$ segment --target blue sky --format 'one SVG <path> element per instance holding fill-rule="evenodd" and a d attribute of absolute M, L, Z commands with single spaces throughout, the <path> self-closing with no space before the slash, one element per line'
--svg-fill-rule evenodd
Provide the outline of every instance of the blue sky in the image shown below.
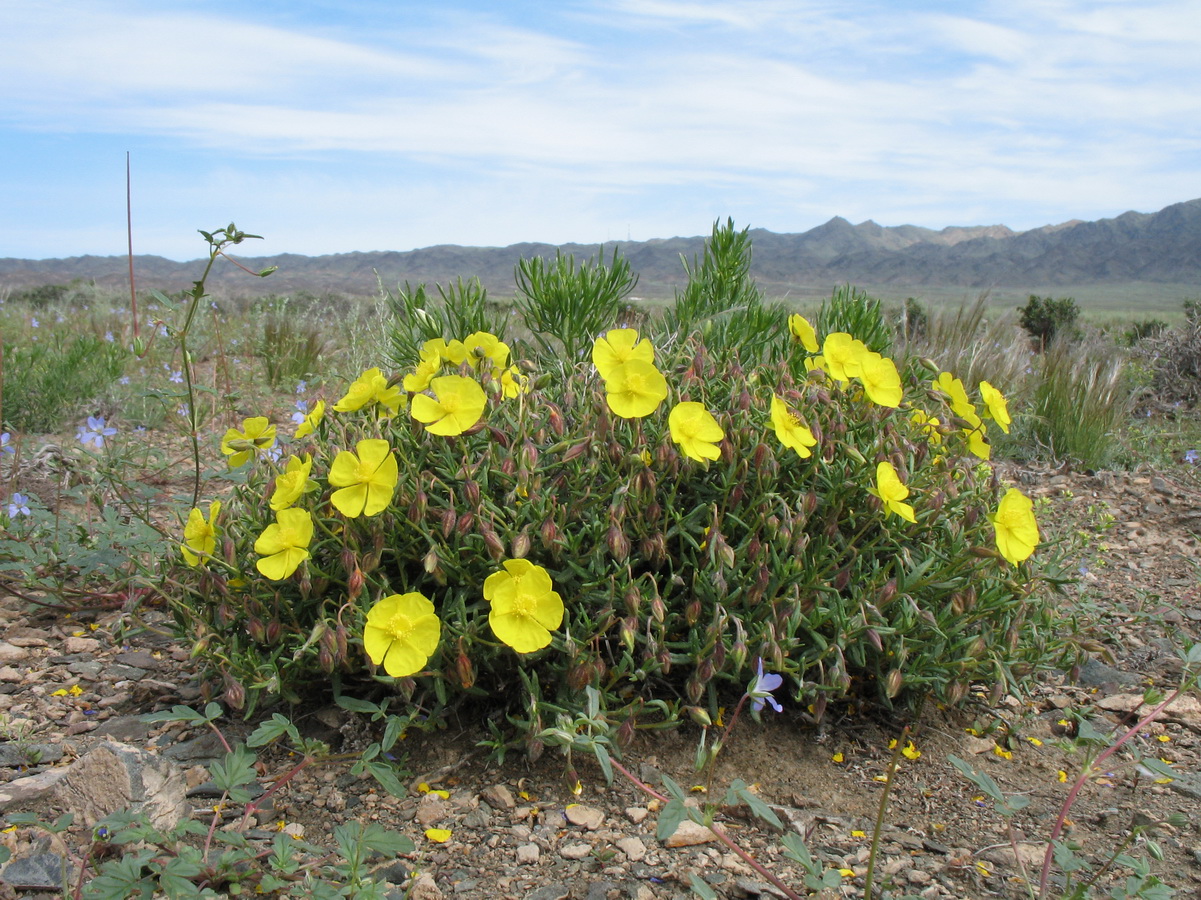
<path fill-rule="evenodd" d="M 834 2 L 830 0 L 561 0 L 555 3 L 378 0 L 206 3 L 0 0 L 5 39 L 0 75 L 0 256 L 37 258 L 125 252 L 125 151 L 133 157 L 134 251 L 191 260 L 205 249 L 195 230 L 229 223 L 265 236 L 255 254 L 403 250 L 443 243 L 491 246 L 527 241 L 590 242 L 706 234 L 717 217 L 779 232 L 805 231 L 833 217 L 932 227 L 1003 223 L 1017 229 L 1145 211 L 1201 196 L 1201 3 L 1086 0 L 1010 0 L 1006 2 Z"/>

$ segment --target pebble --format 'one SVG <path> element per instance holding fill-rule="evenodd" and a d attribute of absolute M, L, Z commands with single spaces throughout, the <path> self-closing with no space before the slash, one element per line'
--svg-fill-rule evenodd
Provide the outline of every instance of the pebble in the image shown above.
<path fill-rule="evenodd" d="M 602 811 L 594 807 L 581 804 L 572 804 L 566 807 L 565 814 L 567 821 L 573 825 L 582 827 L 589 831 L 596 831 L 603 822 L 605 817 Z"/>
<path fill-rule="evenodd" d="M 539 846 L 532 843 L 520 845 L 516 850 L 516 862 L 520 865 L 533 865 L 538 863 L 541 853 Z"/>
<path fill-rule="evenodd" d="M 479 797 L 495 810 L 503 809 L 510 810 L 514 809 L 516 805 L 514 798 L 510 790 L 505 785 L 497 784 L 484 788 Z"/>
<path fill-rule="evenodd" d="M 31 655 L 29 650 L 4 641 L 0 641 L 0 663 L 8 664 L 21 661 L 26 659 Z"/>
<path fill-rule="evenodd" d="M 643 807 L 627 807 L 624 811 L 627 818 L 634 824 L 640 824 L 646 819 L 650 811 Z"/>
<path fill-rule="evenodd" d="M 636 837 L 625 837 L 616 841 L 617 848 L 631 861 L 637 862 L 643 859 L 646 855 L 647 849 L 643 841 Z"/>
<path fill-rule="evenodd" d="M 582 843 L 569 843 L 559 848 L 559 855 L 566 859 L 573 860 L 579 860 L 588 857 L 592 851 L 592 847 L 590 844 Z"/>
<path fill-rule="evenodd" d="M 62 646 L 62 652 L 66 654 L 93 653 L 99 651 L 101 647 L 101 643 L 98 639 L 79 636 L 70 636 L 64 639 Z"/>
<path fill-rule="evenodd" d="M 696 823 L 689 819 L 685 819 L 679 823 L 676 829 L 664 842 L 665 846 L 673 848 L 702 845 L 716 840 L 715 836 L 709 828 Z"/>

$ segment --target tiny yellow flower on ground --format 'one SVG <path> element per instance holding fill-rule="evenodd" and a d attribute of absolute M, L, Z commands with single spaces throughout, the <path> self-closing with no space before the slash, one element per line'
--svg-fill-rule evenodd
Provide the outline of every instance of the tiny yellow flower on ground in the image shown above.
<path fill-rule="evenodd" d="M 800 422 L 799 418 L 792 413 L 781 398 L 773 394 L 771 405 L 771 424 L 778 438 L 783 445 L 792 449 L 802 458 L 807 458 L 812 455 L 810 447 L 816 445 L 817 441 L 811 430 Z"/>
<path fill-rule="evenodd" d="M 406 677 L 420 671 L 437 648 L 440 639 L 441 623 L 437 616 L 432 603 L 420 593 L 412 592 L 401 595 L 394 594 L 381 599 L 368 613 L 363 638 L 365 651 L 374 665 L 382 665 L 389 676 Z M 428 785 L 423 785 L 424 792 L 430 791 Z"/>
<path fill-rule="evenodd" d="M 276 522 L 268 526 L 254 543 L 254 550 L 263 557 L 256 562 L 257 570 L 270 580 L 282 580 L 293 574 L 301 562 L 309 558 L 308 546 L 311 542 L 314 530 L 311 514 L 305 509 L 289 508 L 276 512 Z"/>
<path fill-rule="evenodd" d="M 617 416 L 629 419 L 646 417 L 655 412 L 667 396 L 668 390 L 666 379 L 653 364 L 637 359 L 631 359 L 611 369 L 609 375 L 605 380 L 606 400 L 609 408 Z"/>
<path fill-rule="evenodd" d="M 853 869 L 847 868 L 839 868 L 839 874 L 844 878 L 854 878 L 856 874 Z"/>
<path fill-rule="evenodd" d="M 243 420 L 241 430 L 231 428 L 226 431 L 221 443 L 221 452 L 229 457 L 228 464 L 230 468 L 236 468 L 243 465 L 259 452 L 268 449 L 275 444 L 276 436 L 276 429 L 266 417 L 251 417 Z"/>
<path fill-rule="evenodd" d="M 361 515 L 374 516 L 386 509 L 393 495 L 398 479 L 398 463 L 387 441 L 382 439 L 367 439 L 357 442 L 356 452 L 340 451 L 332 464 L 328 478 L 330 485 L 340 488 L 329 497 L 337 511 L 352 519 Z"/>
<path fill-rule="evenodd" d="M 298 439 L 305 437 L 314 432 L 324 416 L 325 408 L 325 400 L 318 400 L 297 428 L 294 437 Z"/>
<path fill-rule="evenodd" d="M 450 829 L 434 828 L 429 828 L 424 832 L 427 839 L 436 843 L 445 843 L 450 840 L 452 833 Z"/>
<path fill-rule="evenodd" d="M 862 838 L 866 837 L 866 832 L 861 830 L 852 830 L 850 835 L 854 838 Z"/>
<path fill-rule="evenodd" d="M 893 465 L 886 461 L 881 461 L 877 466 L 875 488 L 869 488 L 869 492 L 878 497 L 884 504 L 887 510 L 912 523 L 916 522 L 914 510 L 911 505 L 903 502 L 910 492 L 900 479 Z"/>
<path fill-rule="evenodd" d="M 639 340 L 638 332 L 634 329 L 613 329 L 594 342 L 591 356 L 598 373 L 607 381 L 615 369 L 627 362 L 635 360 L 654 365 L 654 349 L 649 340 Z"/>
<path fill-rule="evenodd" d="M 1013 754 L 1012 751 L 1003 748 L 999 745 L 994 745 L 992 752 L 999 757 L 1008 760 L 1012 759 Z"/>
<path fill-rule="evenodd" d="M 793 314 L 788 317 L 789 330 L 794 339 L 800 342 L 809 353 L 817 353 L 820 349 L 816 337 L 816 333 L 812 325 L 805 317 L 798 314 Z"/>
<path fill-rule="evenodd" d="M 831 759 L 835 763 L 840 764 L 845 761 L 845 755 L 841 752 L 837 752 L 832 755 Z"/>
<path fill-rule="evenodd" d="M 910 740 L 901 752 L 904 757 L 910 760 L 915 760 L 921 757 L 921 751 L 916 748 L 915 744 Z"/>
<path fill-rule="evenodd" d="M 1164 734 L 1156 736 L 1157 741 L 1164 743 L 1170 742 L 1172 739 L 1169 735 Z"/>
<path fill-rule="evenodd" d="M 1068 780 L 1068 773 L 1064 770 L 1058 770 L 1057 775 L 1057 780 L 1061 783 L 1066 783 Z"/>
<path fill-rule="evenodd" d="M 1027 737 L 1027 741 L 1033 746 L 1038 747 L 1042 747 L 1043 743 L 1040 739 L 1033 737 Z"/>
<path fill-rule="evenodd" d="M 519 653 L 529 653 L 546 647 L 551 641 L 551 631 L 559 627 L 563 619 L 564 605 L 559 594 L 553 590 L 552 580 L 545 569 L 524 559 L 510 559 L 503 562 L 503 569 L 488 576 L 483 585 L 484 598 L 490 602 L 489 623 L 497 638 Z"/>
<path fill-rule="evenodd" d="M 985 406 L 985 416 L 992 419 L 1005 433 L 1009 433 L 1011 421 L 1006 399 L 1001 392 L 986 381 L 981 381 L 980 386 L 981 398 Z"/>
<path fill-rule="evenodd" d="M 903 395 L 899 373 L 893 360 L 869 351 L 860 355 L 860 377 L 867 395 L 877 405 L 889 408 L 896 408 L 900 405 Z"/>
<path fill-rule="evenodd" d="M 861 374 L 861 357 L 868 350 L 862 342 L 843 332 L 834 332 L 826 336 L 822 349 L 822 354 L 826 363 L 825 370 L 837 381 L 845 382 Z"/>
<path fill-rule="evenodd" d="M 994 526 L 997 547 L 1002 556 L 1012 564 L 1017 565 L 1031 555 L 1039 541 L 1037 522 L 1033 513 L 1033 502 L 1016 488 L 1010 488 L 1001 500 L 997 510 L 990 518 Z"/>
<path fill-rule="evenodd" d="M 184 541 L 180 546 L 185 562 L 190 566 L 203 566 L 214 552 L 216 545 L 216 521 L 221 508 L 221 500 L 215 500 L 210 503 L 207 521 L 198 508 L 192 508 L 184 529 Z"/>
<path fill-rule="evenodd" d="M 724 432 L 713 416 L 707 411 L 702 403 L 687 401 L 678 403 L 673 407 L 669 415 L 669 427 L 672 440 L 679 445 L 685 455 L 697 461 L 715 460 L 720 457 L 720 450 L 717 445 L 724 437 Z"/>
<path fill-rule="evenodd" d="M 310 453 L 301 457 L 293 456 L 288 459 L 284 473 L 277 477 L 269 506 L 276 511 L 292 506 L 306 491 L 317 487 L 316 483 L 310 480 L 312 461 Z"/>
<path fill-rule="evenodd" d="M 471 428 L 481 419 L 486 403 L 486 395 L 479 383 L 471 378 L 458 375 L 448 375 L 431 379 L 430 386 L 436 397 L 420 394 L 413 397 L 411 408 L 413 418 L 424 424 L 429 433 L 444 436 L 458 436 Z"/>

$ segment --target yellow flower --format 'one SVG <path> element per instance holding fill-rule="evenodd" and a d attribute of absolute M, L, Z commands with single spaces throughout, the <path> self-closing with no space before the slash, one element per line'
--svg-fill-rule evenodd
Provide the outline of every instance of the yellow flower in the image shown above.
<path fill-rule="evenodd" d="M 254 550 L 263 557 L 256 562 L 256 567 L 261 574 L 272 580 L 282 580 L 293 574 L 301 562 L 309 558 L 308 546 L 311 542 L 314 529 L 310 513 L 305 509 L 289 508 L 276 512 L 276 522 L 268 526 L 255 542 Z"/>
<path fill-rule="evenodd" d="M 1009 433 L 1011 421 L 1006 399 L 1001 392 L 986 381 L 981 381 L 980 386 L 981 398 L 986 408 L 985 417 L 993 419 L 1005 433 Z"/>
<path fill-rule="evenodd" d="M 957 416 L 968 418 L 975 414 L 975 408 L 969 399 L 962 381 L 948 372 L 943 372 L 931 383 L 934 388 L 948 395 L 952 410 Z"/>
<path fill-rule="evenodd" d="M 831 758 L 834 763 L 839 764 L 843 763 L 845 760 L 845 755 L 840 751 L 834 753 Z"/>
<path fill-rule="evenodd" d="M 807 458 L 812 455 L 809 447 L 816 445 L 817 441 L 812 433 L 788 408 L 782 399 L 773 394 L 771 406 L 771 424 L 779 440 L 787 447 L 794 449 L 800 457 Z"/>
<path fill-rule="evenodd" d="M 666 398 L 668 391 L 666 379 L 653 364 L 637 358 L 633 358 L 610 369 L 605 381 L 606 400 L 613 413 L 623 418 L 641 418 L 652 414 Z"/>
<path fill-rule="evenodd" d="M 866 832 L 862 830 L 852 830 L 850 835 L 854 838 L 862 838 L 866 837 Z"/>
<path fill-rule="evenodd" d="M 318 487 L 310 478 L 312 459 L 310 454 L 304 454 L 303 458 L 295 456 L 289 458 L 284 473 L 277 477 L 270 501 L 270 507 L 277 511 L 291 506 L 308 490 Z"/>
<path fill-rule="evenodd" d="M 463 344 L 469 361 L 477 368 L 482 368 L 486 360 L 490 364 L 488 368 L 503 368 L 507 365 L 510 351 L 508 346 L 494 335 L 486 332 L 476 332 L 464 339 Z"/>
<path fill-rule="evenodd" d="M 251 417 L 243 420 L 241 430 L 233 428 L 228 429 L 221 442 L 221 452 L 229 457 L 228 464 L 231 469 L 242 466 L 260 451 L 268 449 L 275 444 L 276 436 L 276 429 L 266 417 Z"/>
<path fill-rule="evenodd" d="M 334 405 L 333 409 L 340 412 L 355 411 L 377 404 L 383 408 L 381 415 L 395 415 L 405 399 L 398 385 L 389 385 L 388 380 L 376 366 L 363 372 L 349 387 L 345 395 Z"/>
<path fill-rule="evenodd" d="M 602 378 L 607 381 L 614 370 L 623 364 L 632 360 L 636 360 L 652 365 L 654 361 L 654 347 L 648 340 L 639 340 L 638 332 L 634 329 L 612 329 L 603 337 L 595 340 L 592 351 L 592 360 Z"/>
<path fill-rule="evenodd" d="M 452 836 L 452 831 L 448 829 L 436 828 L 428 828 L 424 833 L 427 839 L 436 843 L 445 843 L 449 841 Z"/>
<path fill-rule="evenodd" d="M 437 399 L 424 394 L 414 396 L 411 407 L 411 413 L 414 419 L 425 424 L 426 430 L 433 434 L 445 436 L 460 435 L 475 425 L 481 419 L 486 403 L 486 396 L 482 387 L 474 379 L 459 375 L 447 375 L 431 379 L 430 385 Z"/>
<path fill-rule="evenodd" d="M 441 622 L 435 614 L 433 604 L 420 593 L 411 592 L 402 595 L 394 594 L 387 596 L 374 605 L 368 613 L 363 635 L 364 649 L 373 664 L 383 666 L 388 675 L 399 678 L 415 674 L 420 671 L 437 648 L 440 638 Z"/>
<path fill-rule="evenodd" d="M 941 423 L 937 417 L 928 416 L 923 410 L 915 409 L 910 416 L 910 421 L 916 426 L 924 432 L 929 443 L 936 445 L 942 443 L 942 435 L 938 429 L 938 427 Z"/>
<path fill-rule="evenodd" d="M 964 435 L 968 442 L 968 448 L 970 452 L 986 462 L 991 456 L 991 448 L 986 439 L 987 428 L 973 408 L 964 417 L 972 427 L 963 430 Z"/>
<path fill-rule="evenodd" d="M 672 408 L 668 418 L 670 433 L 673 441 L 678 444 L 685 455 L 697 461 L 715 460 L 720 457 L 720 451 L 717 445 L 724 437 L 724 432 L 713 416 L 698 402 L 687 401 L 678 403 Z"/>
<path fill-rule="evenodd" d="M 860 355 L 860 379 L 869 398 L 878 405 L 889 408 L 898 408 L 903 397 L 900 377 L 894 362 L 890 359 L 870 351 L 866 351 Z"/>
<path fill-rule="evenodd" d="M 1058 770 L 1057 774 L 1057 778 L 1060 783 L 1066 783 L 1068 780 L 1068 773 L 1064 770 Z"/>
<path fill-rule="evenodd" d="M 455 339 L 446 344 L 443 350 L 443 358 L 453 366 L 460 366 L 467 358 L 467 349 L 465 345 L 462 341 Z"/>
<path fill-rule="evenodd" d="M 804 365 L 807 372 L 820 371 L 824 373 L 828 367 L 824 356 L 818 355 L 805 358 Z"/>
<path fill-rule="evenodd" d="M 1008 760 L 1012 759 L 1013 755 L 1012 751 L 1003 748 L 999 745 L 994 744 L 993 750 L 992 752 L 999 757 Z"/>
<path fill-rule="evenodd" d="M 365 439 L 357 443 L 355 452 L 342 450 L 338 453 L 331 467 L 328 478 L 330 485 L 340 488 L 331 495 L 330 501 L 339 512 L 352 519 L 361 515 L 374 516 L 386 509 L 393 495 L 398 479 L 398 463 L 387 441 L 382 439 Z"/>
<path fill-rule="evenodd" d="M 404 376 L 403 387 L 406 392 L 417 393 L 428 389 L 431 379 L 439 372 L 441 365 L 441 359 L 437 357 L 428 359 L 423 356 L 422 360 L 416 366 L 414 372 Z"/>
<path fill-rule="evenodd" d="M 990 517 L 995 529 L 998 550 L 1006 560 L 1015 565 L 1028 558 L 1033 552 L 1039 541 L 1039 534 L 1032 501 L 1016 488 L 1010 488 L 1002 499 L 995 514 Z"/>
<path fill-rule="evenodd" d="M 876 479 L 876 486 L 868 491 L 882 500 L 887 510 L 912 523 L 916 521 L 913 507 L 909 504 L 903 502 L 910 492 L 900 479 L 893 465 L 885 460 L 877 464 Z"/>
<path fill-rule="evenodd" d="M 210 503 L 207 521 L 197 507 L 190 511 L 184 530 L 184 541 L 180 546 L 185 562 L 190 566 L 203 566 L 214 552 L 216 545 L 216 530 L 215 523 L 221 507 L 221 500 L 215 500 Z"/>
<path fill-rule="evenodd" d="M 816 334 L 812 325 L 805 317 L 798 314 L 788 316 L 788 324 L 791 335 L 804 346 L 809 353 L 817 353 L 820 349 L 816 338 Z"/>
<path fill-rule="evenodd" d="M 528 393 L 530 389 L 530 378 L 519 371 L 518 366 L 514 365 L 504 370 L 494 370 L 493 377 L 500 381 L 504 399 L 512 399 L 523 393 Z"/>
<path fill-rule="evenodd" d="M 490 602 L 489 623 L 497 638 L 519 653 L 529 653 L 545 647 L 551 642 L 551 630 L 559 628 L 565 609 L 560 595 L 553 590 L 553 583 L 545 569 L 524 559 L 510 559 L 503 563 L 504 569 L 488 576 L 483 585 L 484 598 Z"/>
<path fill-rule="evenodd" d="M 317 426 L 323 418 L 325 410 L 325 400 L 318 400 L 310 411 L 299 425 L 295 433 L 295 439 L 300 439 L 314 432 Z"/>
<path fill-rule="evenodd" d="M 861 374 L 861 355 L 867 351 L 864 343 L 843 332 L 836 332 L 827 335 L 823 344 L 822 351 L 826 364 L 826 370 L 834 379 L 844 382 Z"/>

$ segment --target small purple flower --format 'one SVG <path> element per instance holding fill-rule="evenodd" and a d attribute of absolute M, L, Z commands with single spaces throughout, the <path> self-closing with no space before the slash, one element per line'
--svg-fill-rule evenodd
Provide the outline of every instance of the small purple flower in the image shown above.
<path fill-rule="evenodd" d="M 278 463 L 282 457 L 283 453 L 283 448 L 277 444 L 276 444 L 266 450 L 265 455 L 273 462 Z"/>
<path fill-rule="evenodd" d="M 1196 449 L 1190 449 L 1184 453 L 1183 461 L 1190 464 L 1197 465 L 1201 457 Z"/>
<path fill-rule="evenodd" d="M 170 374 L 169 380 L 173 383 L 183 383 L 184 379 L 183 376 L 182 371 L 175 371 Z"/>
<path fill-rule="evenodd" d="M 12 454 L 15 453 L 14 447 L 10 446 L 11 440 L 11 435 L 9 432 L 0 433 L 0 452 Z"/>
<path fill-rule="evenodd" d="M 130 377 L 126 375 L 127 376 L 121 376 L 118 380 L 119 385 L 126 385 L 130 384 Z"/>
<path fill-rule="evenodd" d="M 28 505 L 28 498 L 20 493 L 14 493 L 11 498 L 7 508 L 8 518 L 15 519 L 19 516 L 31 516 L 31 511 Z"/>
<path fill-rule="evenodd" d="M 104 339 L 106 342 L 113 343 L 115 342 L 115 338 L 111 330 L 105 332 Z"/>
<path fill-rule="evenodd" d="M 296 391 L 297 394 L 303 394 L 307 389 L 307 381 L 303 380 L 300 380 L 297 386 Z"/>
<path fill-rule="evenodd" d="M 117 434 L 117 430 L 106 425 L 105 417 L 89 417 L 86 426 L 78 426 L 77 439 L 86 446 L 93 445 L 99 449 L 104 447 L 105 438 Z"/>
<path fill-rule="evenodd" d="M 763 668 L 763 661 L 761 657 L 757 661 L 756 676 L 747 690 L 747 694 L 752 700 L 752 712 L 760 712 L 767 703 L 777 712 L 782 712 L 782 707 L 770 692 L 781 686 L 783 679 L 779 674 L 771 673 L 765 674 Z"/>
<path fill-rule="evenodd" d="M 160 325 L 159 330 L 159 335 L 164 338 L 168 337 L 169 333 L 166 325 Z"/>
<path fill-rule="evenodd" d="M 31 317 L 31 327 L 35 329 L 40 327 L 39 320 L 35 317 Z"/>

